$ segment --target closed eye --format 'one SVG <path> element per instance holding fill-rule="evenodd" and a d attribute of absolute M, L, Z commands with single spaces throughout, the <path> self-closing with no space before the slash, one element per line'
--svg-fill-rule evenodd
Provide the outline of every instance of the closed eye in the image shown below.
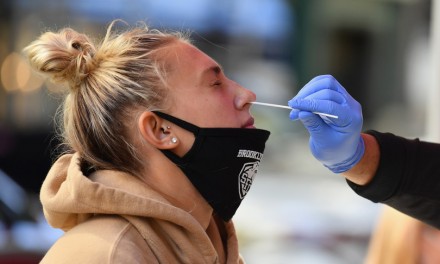
<path fill-rule="evenodd" d="M 214 82 L 213 85 L 214 86 L 221 86 L 222 84 L 222 82 L 218 80 L 219 81 Z"/>

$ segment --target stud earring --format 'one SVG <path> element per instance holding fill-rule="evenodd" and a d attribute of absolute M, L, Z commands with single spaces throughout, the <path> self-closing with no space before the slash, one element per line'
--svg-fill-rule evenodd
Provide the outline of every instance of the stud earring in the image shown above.
<path fill-rule="evenodd" d="M 166 126 L 163 130 L 164 134 L 165 132 L 166 134 L 171 127 L 170 126 Z"/>
<path fill-rule="evenodd" d="M 178 139 L 176 137 L 172 137 L 171 139 L 171 143 L 177 143 Z"/>

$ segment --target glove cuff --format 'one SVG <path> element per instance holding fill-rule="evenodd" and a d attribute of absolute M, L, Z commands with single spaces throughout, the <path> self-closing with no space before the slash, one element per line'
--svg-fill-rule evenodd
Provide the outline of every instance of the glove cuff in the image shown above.
<path fill-rule="evenodd" d="M 353 156 L 345 161 L 342 162 L 337 164 L 329 165 L 323 165 L 335 173 L 340 173 L 345 172 L 352 168 L 353 167 L 360 161 L 364 154 L 365 150 L 365 145 L 362 136 L 360 136 L 359 139 L 356 150 Z"/>

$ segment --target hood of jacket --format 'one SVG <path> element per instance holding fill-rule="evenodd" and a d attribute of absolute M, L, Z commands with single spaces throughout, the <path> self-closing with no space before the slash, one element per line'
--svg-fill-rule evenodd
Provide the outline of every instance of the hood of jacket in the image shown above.
<path fill-rule="evenodd" d="M 46 219 L 52 226 L 66 231 L 87 219 L 94 214 L 112 214 L 147 217 L 170 221 L 185 227 L 192 227 L 196 220 L 186 212 L 174 206 L 136 177 L 120 171 L 103 170 L 95 172 L 87 178 L 80 169 L 78 154 L 67 154 L 58 159 L 50 170 L 42 186 L 40 197 Z"/>

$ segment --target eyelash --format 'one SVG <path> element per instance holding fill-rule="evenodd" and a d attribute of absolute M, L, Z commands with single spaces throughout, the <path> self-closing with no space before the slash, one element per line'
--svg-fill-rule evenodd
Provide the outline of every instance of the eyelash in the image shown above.
<path fill-rule="evenodd" d="M 219 80 L 218 80 L 214 82 L 213 85 L 214 86 L 218 86 L 222 85 L 222 82 Z"/>

